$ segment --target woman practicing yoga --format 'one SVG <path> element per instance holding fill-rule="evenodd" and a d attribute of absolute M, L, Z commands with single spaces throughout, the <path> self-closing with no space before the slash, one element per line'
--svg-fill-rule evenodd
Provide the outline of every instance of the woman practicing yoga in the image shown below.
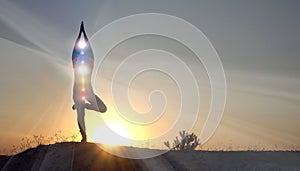
<path fill-rule="evenodd" d="M 81 23 L 79 34 L 75 42 L 75 47 L 74 45 L 72 56 L 72 60 L 74 72 L 73 98 L 75 104 L 72 107 L 72 109 L 77 111 L 77 118 L 78 124 L 82 138 L 81 142 L 86 142 L 87 138 L 86 135 L 86 131 L 84 118 L 85 114 L 85 109 L 97 111 L 103 113 L 107 110 L 106 106 L 103 102 L 94 92 L 91 83 L 91 75 L 93 70 L 94 62 L 94 58 L 92 49 L 90 45 L 86 34 L 84 28 L 83 21 Z"/>

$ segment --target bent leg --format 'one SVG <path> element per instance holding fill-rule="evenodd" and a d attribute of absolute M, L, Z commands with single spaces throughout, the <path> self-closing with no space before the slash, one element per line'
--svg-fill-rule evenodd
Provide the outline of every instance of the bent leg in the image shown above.
<path fill-rule="evenodd" d="M 86 103 L 85 106 L 86 109 L 92 110 L 103 113 L 107 111 L 107 108 L 103 101 L 96 95 L 94 93 L 94 98 L 92 99 L 87 100 L 91 103 L 90 104 Z"/>

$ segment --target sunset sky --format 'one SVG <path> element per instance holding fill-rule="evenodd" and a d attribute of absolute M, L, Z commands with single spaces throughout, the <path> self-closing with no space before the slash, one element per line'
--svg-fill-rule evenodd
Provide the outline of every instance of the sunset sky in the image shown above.
<path fill-rule="evenodd" d="M 78 131 L 75 111 L 70 108 L 73 104 L 72 95 L 73 73 L 71 59 L 71 54 L 81 21 L 85 21 L 85 27 L 94 51 L 96 61 L 102 61 L 101 67 L 95 75 L 94 90 L 108 106 L 108 112 L 103 114 L 87 111 L 86 118 L 88 133 L 96 141 L 102 141 L 107 131 L 104 122 L 116 130 L 124 130 L 120 134 L 139 141 L 143 146 L 150 139 L 160 137 L 156 140 L 148 142 L 153 148 L 164 148 L 162 141 L 172 140 L 180 130 L 191 128 L 190 123 L 195 122 L 191 131 L 199 135 L 208 114 L 211 97 L 209 81 L 204 65 L 195 60 L 195 55 L 189 49 L 172 39 L 153 35 L 145 35 L 134 37 L 120 43 L 103 59 L 99 54 L 102 49 L 98 31 L 108 24 L 123 17 L 143 13 L 159 13 L 178 17 L 192 24 L 202 31 L 215 49 L 223 65 L 227 84 L 227 93 L 225 109 L 222 119 L 216 131 L 203 147 L 211 149 L 245 149 L 249 148 L 260 149 L 293 149 L 300 144 L 300 20 L 300 1 L 255 1 L 243 2 L 230 0 L 224 1 L 183 1 L 165 0 L 141 1 L 137 0 L 77 1 L 67 1 L 1 0 L 0 5 L 0 46 L 1 50 L 0 67 L 1 96 L 0 111 L 0 146 L 7 149 L 13 144 L 18 144 L 22 137 L 41 134 L 52 135 L 59 131 L 68 134 Z M 180 94 L 176 81 L 184 79 L 184 69 L 179 68 L 175 80 L 155 70 L 143 73 L 132 80 L 130 87 L 120 80 L 133 72 L 134 66 L 142 66 L 154 60 L 163 66 L 177 66 L 176 61 L 170 60 L 168 54 L 161 51 L 146 51 L 141 54 L 134 53 L 148 49 L 159 49 L 174 53 L 193 71 L 201 99 L 201 104 L 190 100 L 188 109 L 199 105 L 199 113 L 193 113 L 189 110 L 183 111 L 180 117 L 176 115 L 180 109 Z M 145 126 L 128 122 L 124 117 L 134 117 L 132 110 L 151 119 L 154 113 L 163 111 L 161 118 Z M 124 90 L 128 90 L 128 102 L 122 101 L 116 107 L 112 94 L 122 94 Z M 133 55 L 132 60 L 127 60 L 127 67 L 117 67 L 129 55 Z M 195 94 L 189 85 L 185 85 L 187 94 Z M 112 77 L 119 72 L 119 80 L 113 82 Z M 124 140 L 124 145 L 138 145 L 130 142 Z M 153 89 L 164 93 L 165 97 L 158 93 L 153 93 Z M 180 124 L 174 126 L 175 121 Z"/>

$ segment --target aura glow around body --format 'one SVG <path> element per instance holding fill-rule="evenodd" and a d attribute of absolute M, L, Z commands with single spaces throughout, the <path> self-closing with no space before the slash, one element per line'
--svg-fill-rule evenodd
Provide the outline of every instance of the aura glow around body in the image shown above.
<path fill-rule="evenodd" d="M 84 28 L 83 22 L 81 22 L 80 30 L 73 49 L 72 56 L 72 60 L 74 72 L 73 96 L 74 103 L 73 107 L 77 112 L 77 116 L 78 124 L 82 138 L 82 142 L 86 142 L 87 137 L 86 136 L 86 130 L 84 118 L 85 114 L 85 109 L 97 111 L 103 113 L 107 110 L 106 106 L 100 98 L 94 93 L 91 82 L 91 77 L 94 65 L 94 55 Z"/>

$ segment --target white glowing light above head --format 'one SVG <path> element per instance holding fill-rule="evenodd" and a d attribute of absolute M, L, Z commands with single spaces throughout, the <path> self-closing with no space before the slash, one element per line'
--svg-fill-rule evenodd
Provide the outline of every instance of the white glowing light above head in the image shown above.
<path fill-rule="evenodd" d="M 80 49 L 84 49 L 87 45 L 86 41 L 82 40 L 80 40 L 77 45 Z"/>

